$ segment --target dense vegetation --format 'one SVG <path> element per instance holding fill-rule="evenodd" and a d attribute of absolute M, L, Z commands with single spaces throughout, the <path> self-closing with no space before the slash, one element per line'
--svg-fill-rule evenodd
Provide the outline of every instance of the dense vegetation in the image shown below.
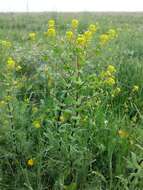
<path fill-rule="evenodd" d="M 49 14 L 1 14 L 0 17 L 0 190 L 122 190 L 143 190 L 143 41 L 143 14 L 118 14 L 120 15 L 87 13 L 75 14 L 64 14 L 53 13 Z"/>

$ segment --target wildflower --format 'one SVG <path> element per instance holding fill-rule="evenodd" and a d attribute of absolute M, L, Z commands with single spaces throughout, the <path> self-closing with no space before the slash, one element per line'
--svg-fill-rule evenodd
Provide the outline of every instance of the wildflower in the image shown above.
<path fill-rule="evenodd" d="M 104 76 L 107 77 L 111 77 L 112 75 L 112 73 L 108 70 L 104 72 Z"/>
<path fill-rule="evenodd" d="M 132 91 L 134 92 L 138 92 L 139 90 L 139 86 L 135 85 L 134 84 Z"/>
<path fill-rule="evenodd" d="M 107 32 L 109 36 L 110 39 L 113 39 L 117 37 L 118 35 L 116 31 L 117 30 L 111 29 L 110 28 L 108 32 Z"/>
<path fill-rule="evenodd" d="M 114 97 L 120 94 L 121 90 L 118 86 L 113 92 L 112 95 L 112 97 Z"/>
<path fill-rule="evenodd" d="M 84 46 L 86 44 L 86 40 L 84 35 L 80 35 L 77 37 L 76 44 L 80 46 Z"/>
<path fill-rule="evenodd" d="M 51 37 L 55 37 L 56 35 L 56 30 L 53 28 L 49 28 L 47 32 L 45 34 L 46 36 Z"/>
<path fill-rule="evenodd" d="M 68 31 L 67 30 L 66 35 L 67 40 L 72 40 L 73 38 L 73 32 L 72 31 Z"/>
<path fill-rule="evenodd" d="M 86 31 L 84 34 L 84 36 L 86 40 L 87 41 L 91 40 L 92 36 L 92 32 L 90 31 Z"/>
<path fill-rule="evenodd" d="M 27 161 L 27 165 L 31 167 L 34 165 L 34 160 L 32 158 Z"/>
<path fill-rule="evenodd" d="M 91 24 L 90 24 L 88 29 L 89 29 L 90 32 L 95 33 L 97 29 L 96 26 L 97 25 Z"/>
<path fill-rule="evenodd" d="M 33 122 L 33 126 L 36 128 L 41 128 L 41 126 L 40 122 L 36 120 L 36 121 Z"/>
<path fill-rule="evenodd" d="M 109 65 L 107 69 L 107 71 L 109 71 L 111 73 L 115 73 L 116 71 L 115 67 L 113 65 Z"/>
<path fill-rule="evenodd" d="M 130 135 L 125 131 L 120 129 L 118 132 L 119 136 L 122 138 L 126 138 Z"/>
<path fill-rule="evenodd" d="M 0 43 L 3 47 L 10 48 L 12 45 L 10 41 L 2 40 L 1 39 Z"/>
<path fill-rule="evenodd" d="M 33 41 L 35 41 L 36 37 L 36 33 L 35 32 L 31 32 L 30 34 L 29 32 L 29 39 Z"/>
<path fill-rule="evenodd" d="M 15 69 L 16 64 L 12 57 L 9 57 L 7 61 L 7 68 L 8 70 L 12 70 Z"/>
<path fill-rule="evenodd" d="M 104 78 L 102 79 L 109 77 L 113 76 L 112 75 L 108 70 L 106 71 L 102 71 L 101 74 L 101 78 Z"/>
<path fill-rule="evenodd" d="M 105 82 L 107 84 L 110 86 L 113 86 L 115 83 L 115 79 L 112 77 L 110 77 L 106 79 Z"/>
<path fill-rule="evenodd" d="M 101 45 L 102 45 L 106 44 L 109 40 L 110 39 L 108 35 L 107 34 L 104 34 L 100 35 L 100 41 Z"/>
<path fill-rule="evenodd" d="M 77 19 L 73 19 L 71 25 L 73 29 L 76 29 L 78 27 L 79 21 Z"/>
<path fill-rule="evenodd" d="M 50 28 L 54 28 L 55 26 L 55 20 L 51 19 L 48 21 L 48 27 Z"/>

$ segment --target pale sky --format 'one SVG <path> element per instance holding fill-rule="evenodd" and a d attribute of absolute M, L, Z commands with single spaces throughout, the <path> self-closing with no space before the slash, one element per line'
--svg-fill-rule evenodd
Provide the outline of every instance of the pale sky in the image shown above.
<path fill-rule="evenodd" d="M 23 12 L 27 11 L 28 8 L 30 12 L 36 11 L 34 12 L 49 11 L 73 11 L 71 12 L 78 11 L 143 11 L 143 0 L 0 0 L 0 12 L 8 12 L 6 11 L 15 12 Z"/>

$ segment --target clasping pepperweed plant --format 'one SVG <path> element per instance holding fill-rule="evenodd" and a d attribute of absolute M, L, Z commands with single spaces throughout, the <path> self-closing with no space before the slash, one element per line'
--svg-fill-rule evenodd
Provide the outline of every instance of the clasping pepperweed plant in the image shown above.
<path fill-rule="evenodd" d="M 94 189 L 113 190 L 126 189 L 130 190 L 134 189 L 142 190 L 143 185 L 142 180 L 143 176 L 142 159 L 142 141 L 138 135 L 142 130 L 135 131 L 136 126 L 142 125 L 142 115 L 140 103 L 142 93 L 140 84 L 134 83 L 128 85 L 124 84 L 120 77 L 121 73 L 123 74 L 122 67 L 105 59 L 104 56 L 111 48 L 113 43 L 118 45 L 118 38 L 120 38 L 120 31 L 116 28 L 109 28 L 103 32 L 100 25 L 94 23 L 85 28 L 81 29 L 79 20 L 73 19 L 61 32 L 55 19 L 50 19 L 45 27 L 45 31 L 31 31 L 23 36 L 21 43 L 11 42 L 5 39 L 0 40 L 0 73 L 0 115 L 0 189 L 22 190 L 26 189 L 33 190 L 90 190 Z"/>

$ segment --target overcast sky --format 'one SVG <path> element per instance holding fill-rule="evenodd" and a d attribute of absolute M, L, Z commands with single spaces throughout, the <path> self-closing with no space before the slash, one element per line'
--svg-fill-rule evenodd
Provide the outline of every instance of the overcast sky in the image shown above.
<path fill-rule="evenodd" d="M 143 11 L 143 0 L 0 0 L 0 12 L 4 12 L 8 11 L 13 12 L 17 11 L 19 12 L 23 11 L 27 11 L 27 8 L 30 11 Z"/>

